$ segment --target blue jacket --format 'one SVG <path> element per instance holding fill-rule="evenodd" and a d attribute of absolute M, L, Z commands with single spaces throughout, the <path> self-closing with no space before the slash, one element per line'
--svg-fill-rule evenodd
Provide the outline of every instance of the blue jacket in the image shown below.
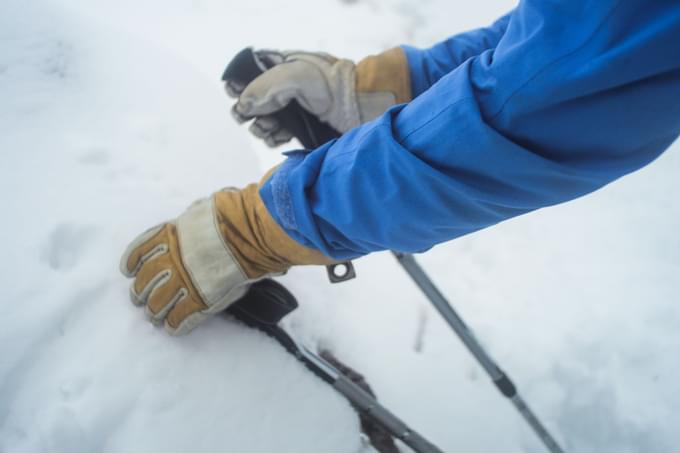
<path fill-rule="evenodd" d="M 676 0 L 523 0 L 515 10 L 489 27 L 455 36 L 426 50 L 404 47 L 411 72 L 414 101 L 391 108 L 384 115 L 310 152 L 293 152 L 260 192 L 271 214 L 294 239 L 339 260 L 386 249 L 416 252 L 530 211 L 579 197 L 651 162 L 680 135 L 680 3 Z"/>

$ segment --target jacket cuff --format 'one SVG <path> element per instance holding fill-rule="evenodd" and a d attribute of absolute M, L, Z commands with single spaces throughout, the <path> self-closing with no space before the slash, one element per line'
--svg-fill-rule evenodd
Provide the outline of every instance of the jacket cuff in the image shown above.
<path fill-rule="evenodd" d="M 273 172 L 269 178 L 265 177 L 261 183 L 259 193 L 264 206 L 268 211 L 273 221 L 277 223 L 285 233 L 297 243 L 310 249 L 318 251 L 325 256 L 335 261 L 343 261 L 356 258 L 364 254 L 351 249 L 346 248 L 343 243 L 335 239 L 328 240 L 319 227 L 319 223 L 324 223 L 323 219 L 317 218 L 313 211 L 313 203 L 308 199 L 313 196 L 309 193 L 308 181 L 311 175 L 319 173 L 328 149 L 336 142 L 333 140 L 312 151 L 302 150 L 283 153 L 289 157 Z M 331 225 L 325 226 L 335 231 Z"/>
<path fill-rule="evenodd" d="M 425 59 L 423 55 L 425 51 L 411 46 L 403 45 L 400 47 L 403 49 L 408 65 L 410 73 L 410 79 L 412 98 L 415 98 L 421 94 L 429 88 L 430 84 L 426 74 L 425 65 Z"/>
<path fill-rule="evenodd" d="M 308 154 L 306 150 L 286 152 L 287 158 L 282 164 L 263 178 L 260 184 L 259 194 L 272 219 L 293 239 L 300 244 L 315 250 L 319 250 L 314 244 L 298 232 L 298 227 L 295 215 L 292 199 L 288 185 L 287 178 L 291 170 L 295 168 L 304 160 L 304 156 Z"/>

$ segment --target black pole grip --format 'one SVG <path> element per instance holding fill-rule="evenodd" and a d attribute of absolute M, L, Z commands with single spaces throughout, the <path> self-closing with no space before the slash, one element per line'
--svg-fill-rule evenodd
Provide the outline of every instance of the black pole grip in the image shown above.
<path fill-rule="evenodd" d="M 306 149 L 313 149 L 333 139 L 338 138 L 341 134 L 326 123 L 322 122 L 314 115 L 310 113 L 293 100 L 284 108 L 272 114 L 281 125 L 285 129 L 298 139 Z M 235 80 L 245 86 L 269 68 L 262 68 L 258 62 L 252 48 L 245 48 L 232 59 L 225 70 L 222 77 L 222 81 Z"/>
<path fill-rule="evenodd" d="M 251 327 L 259 328 L 265 330 L 267 327 L 276 326 L 280 320 L 298 307 L 296 299 L 284 286 L 270 279 L 264 279 L 252 284 L 245 295 L 228 308 L 227 312 L 231 314 Z"/>

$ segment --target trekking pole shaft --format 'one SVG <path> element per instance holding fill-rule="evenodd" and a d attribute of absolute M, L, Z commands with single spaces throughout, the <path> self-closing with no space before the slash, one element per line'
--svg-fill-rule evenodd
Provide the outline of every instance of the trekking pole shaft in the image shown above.
<path fill-rule="evenodd" d="M 509 398 L 525 420 L 551 453 L 565 453 L 519 395 L 512 381 L 497 365 L 477 340 L 472 332 L 423 270 L 412 255 L 392 252 L 399 262 L 416 284 L 424 293 L 444 319 L 450 326 L 486 372 L 499 390 L 505 397 Z"/>
<path fill-rule="evenodd" d="M 494 382 L 502 378 L 503 373 L 480 345 L 472 332 L 425 273 L 411 254 L 395 254 L 400 263 L 446 321 L 452 328 L 469 350 L 475 357 Z"/>
<path fill-rule="evenodd" d="M 428 441 L 417 432 L 408 427 L 405 423 L 384 407 L 374 398 L 349 379 L 342 375 L 333 383 L 333 387 L 344 396 L 360 411 L 367 414 L 392 435 L 403 442 L 410 447 L 417 453 L 442 453 L 444 452 Z"/>
<path fill-rule="evenodd" d="M 560 446 L 546 429 L 517 392 L 513 397 L 509 398 L 517 409 L 536 434 L 542 441 L 550 453 L 565 453 Z"/>
<path fill-rule="evenodd" d="M 342 373 L 325 359 L 299 343 L 279 326 L 275 327 L 268 330 L 271 335 L 300 361 L 317 376 L 329 384 L 352 404 L 357 412 L 366 416 L 395 438 L 400 440 L 410 447 L 417 453 L 445 453 L 407 425 L 393 413 L 379 403 L 375 397 L 366 391 L 360 386 Z"/>

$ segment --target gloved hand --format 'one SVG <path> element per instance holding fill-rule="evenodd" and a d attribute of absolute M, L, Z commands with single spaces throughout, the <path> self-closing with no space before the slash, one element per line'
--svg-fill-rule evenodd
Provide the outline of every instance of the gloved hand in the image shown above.
<path fill-rule="evenodd" d="M 239 123 L 255 119 L 250 128 L 251 132 L 272 147 L 288 142 L 293 136 L 283 128 L 271 114 L 283 108 L 292 100 L 297 101 L 301 106 L 338 131 L 343 133 L 378 116 L 393 105 L 411 101 L 410 74 L 405 55 L 401 48 L 394 48 L 378 55 L 365 58 L 355 65 L 351 60 L 337 58 L 324 53 L 295 51 L 284 52 L 265 50 L 255 51 L 255 57 L 262 68 L 270 68 L 246 86 L 234 80 L 226 80 L 225 85 L 228 95 L 238 99 L 231 112 Z"/>
<path fill-rule="evenodd" d="M 148 319 L 157 324 L 163 323 L 170 334 L 178 335 L 187 333 L 207 317 L 223 310 L 244 295 L 251 283 L 262 278 L 283 273 L 292 265 L 305 264 L 331 264 L 331 260 L 317 251 L 303 246 L 291 239 L 271 217 L 259 196 L 259 184 L 252 184 L 241 190 L 226 189 L 196 202 L 177 218 L 150 229 L 138 236 L 128 247 L 121 259 L 120 268 L 123 274 L 134 279 L 130 291 L 132 302 L 145 308 Z"/>

